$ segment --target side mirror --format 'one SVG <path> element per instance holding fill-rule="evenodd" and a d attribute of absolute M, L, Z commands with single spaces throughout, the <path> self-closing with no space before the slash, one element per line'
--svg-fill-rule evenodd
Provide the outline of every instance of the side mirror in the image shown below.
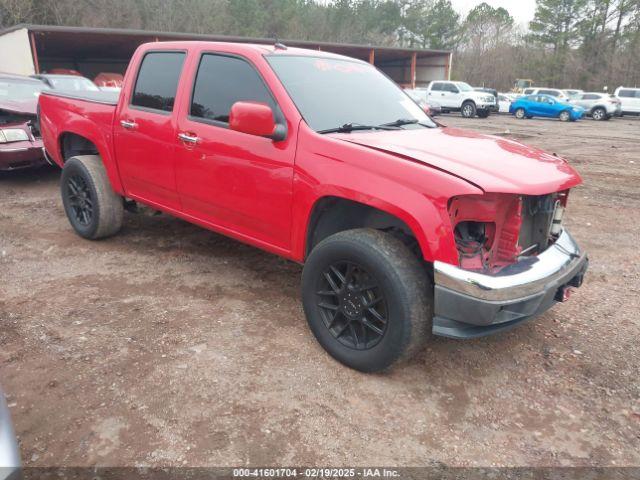
<path fill-rule="evenodd" d="M 239 101 L 233 104 L 229 114 L 229 125 L 230 129 L 252 135 L 270 138 L 277 142 L 286 139 L 286 127 L 275 123 L 273 111 L 269 106 L 263 103 Z"/>

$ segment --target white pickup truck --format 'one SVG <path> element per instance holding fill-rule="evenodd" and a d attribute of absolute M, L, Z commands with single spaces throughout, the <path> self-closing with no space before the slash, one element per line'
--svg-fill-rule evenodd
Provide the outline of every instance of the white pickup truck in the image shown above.
<path fill-rule="evenodd" d="M 463 117 L 470 118 L 477 116 L 481 118 L 485 118 L 489 116 L 492 111 L 497 111 L 497 102 L 495 96 L 489 93 L 476 91 L 469 85 L 465 82 L 449 81 L 435 81 L 430 83 L 426 90 L 429 99 L 437 102 L 441 105 L 443 113 L 454 111 L 460 111 Z"/>

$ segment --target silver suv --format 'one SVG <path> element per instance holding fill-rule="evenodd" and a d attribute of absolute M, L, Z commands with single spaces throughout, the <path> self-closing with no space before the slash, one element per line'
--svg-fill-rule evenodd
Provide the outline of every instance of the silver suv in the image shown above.
<path fill-rule="evenodd" d="M 622 113 L 622 106 L 620 100 L 613 95 L 596 92 L 585 92 L 570 102 L 585 109 L 585 114 L 590 115 L 593 119 L 598 121 L 607 120 L 614 116 L 620 116 Z"/>

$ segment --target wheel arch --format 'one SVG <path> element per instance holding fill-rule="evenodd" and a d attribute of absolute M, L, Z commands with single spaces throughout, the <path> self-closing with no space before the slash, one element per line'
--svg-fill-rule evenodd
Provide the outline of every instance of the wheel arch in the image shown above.
<path fill-rule="evenodd" d="M 103 164 L 110 182 L 114 191 L 120 194 L 124 193 L 119 174 L 114 160 L 106 148 L 101 146 L 101 143 L 92 136 L 85 133 L 81 134 L 71 130 L 66 130 L 59 133 L 57 145 L 59 157 L 63 166 L 69 158 L 80 155 L 97 155 Z"/>
<path fill-rule="evenodd" d="M 388 232 L 399 238 L 419 257 L 426 260 L 433 260 L 433 254 L 431 247 L 417 219 L 408 212 L 396 209 L 391 206 L 379 201 L 360 201 L 336 195 L 326 195 L 316 199 L 309 213 L 304 238 L 304 256 L 305 260 L 316 245 L 329 236 L 339 232 L 357 228 L 370 228 Z"/>

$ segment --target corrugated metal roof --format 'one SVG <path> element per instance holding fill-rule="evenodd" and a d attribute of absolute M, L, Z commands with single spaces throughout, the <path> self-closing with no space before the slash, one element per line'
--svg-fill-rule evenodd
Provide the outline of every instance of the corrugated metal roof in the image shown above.
<path fill-rule="evenodd" d="M 36 34 L 81 34 L 95 36 L 115 36 L 136 38 L 143 42 L 155 39 L 160 40 L 192 40 L 268 44 L 273 44 L 276 39 L 192 33 L 155 31 L 130 29 L 81 27 L 42 25 L 25 24 L 19 24 L 1 31 L 0 36 L 21 29 L 25 29 Z M 293 40 L 279 39 L 280 42 L 296 47 L 322 49 L 339 53 L 352 51 L 364 55 L 372 49 L 388 58 L 393 57 L 403 57 L 415 53 L 418 58 L 443 55 L 448 55 L 452 52 L 445 50 L 437 50 L 393 47 L 371 45 L 351 44 L 328 42 L 320 42 L 305 40 Z"/>

